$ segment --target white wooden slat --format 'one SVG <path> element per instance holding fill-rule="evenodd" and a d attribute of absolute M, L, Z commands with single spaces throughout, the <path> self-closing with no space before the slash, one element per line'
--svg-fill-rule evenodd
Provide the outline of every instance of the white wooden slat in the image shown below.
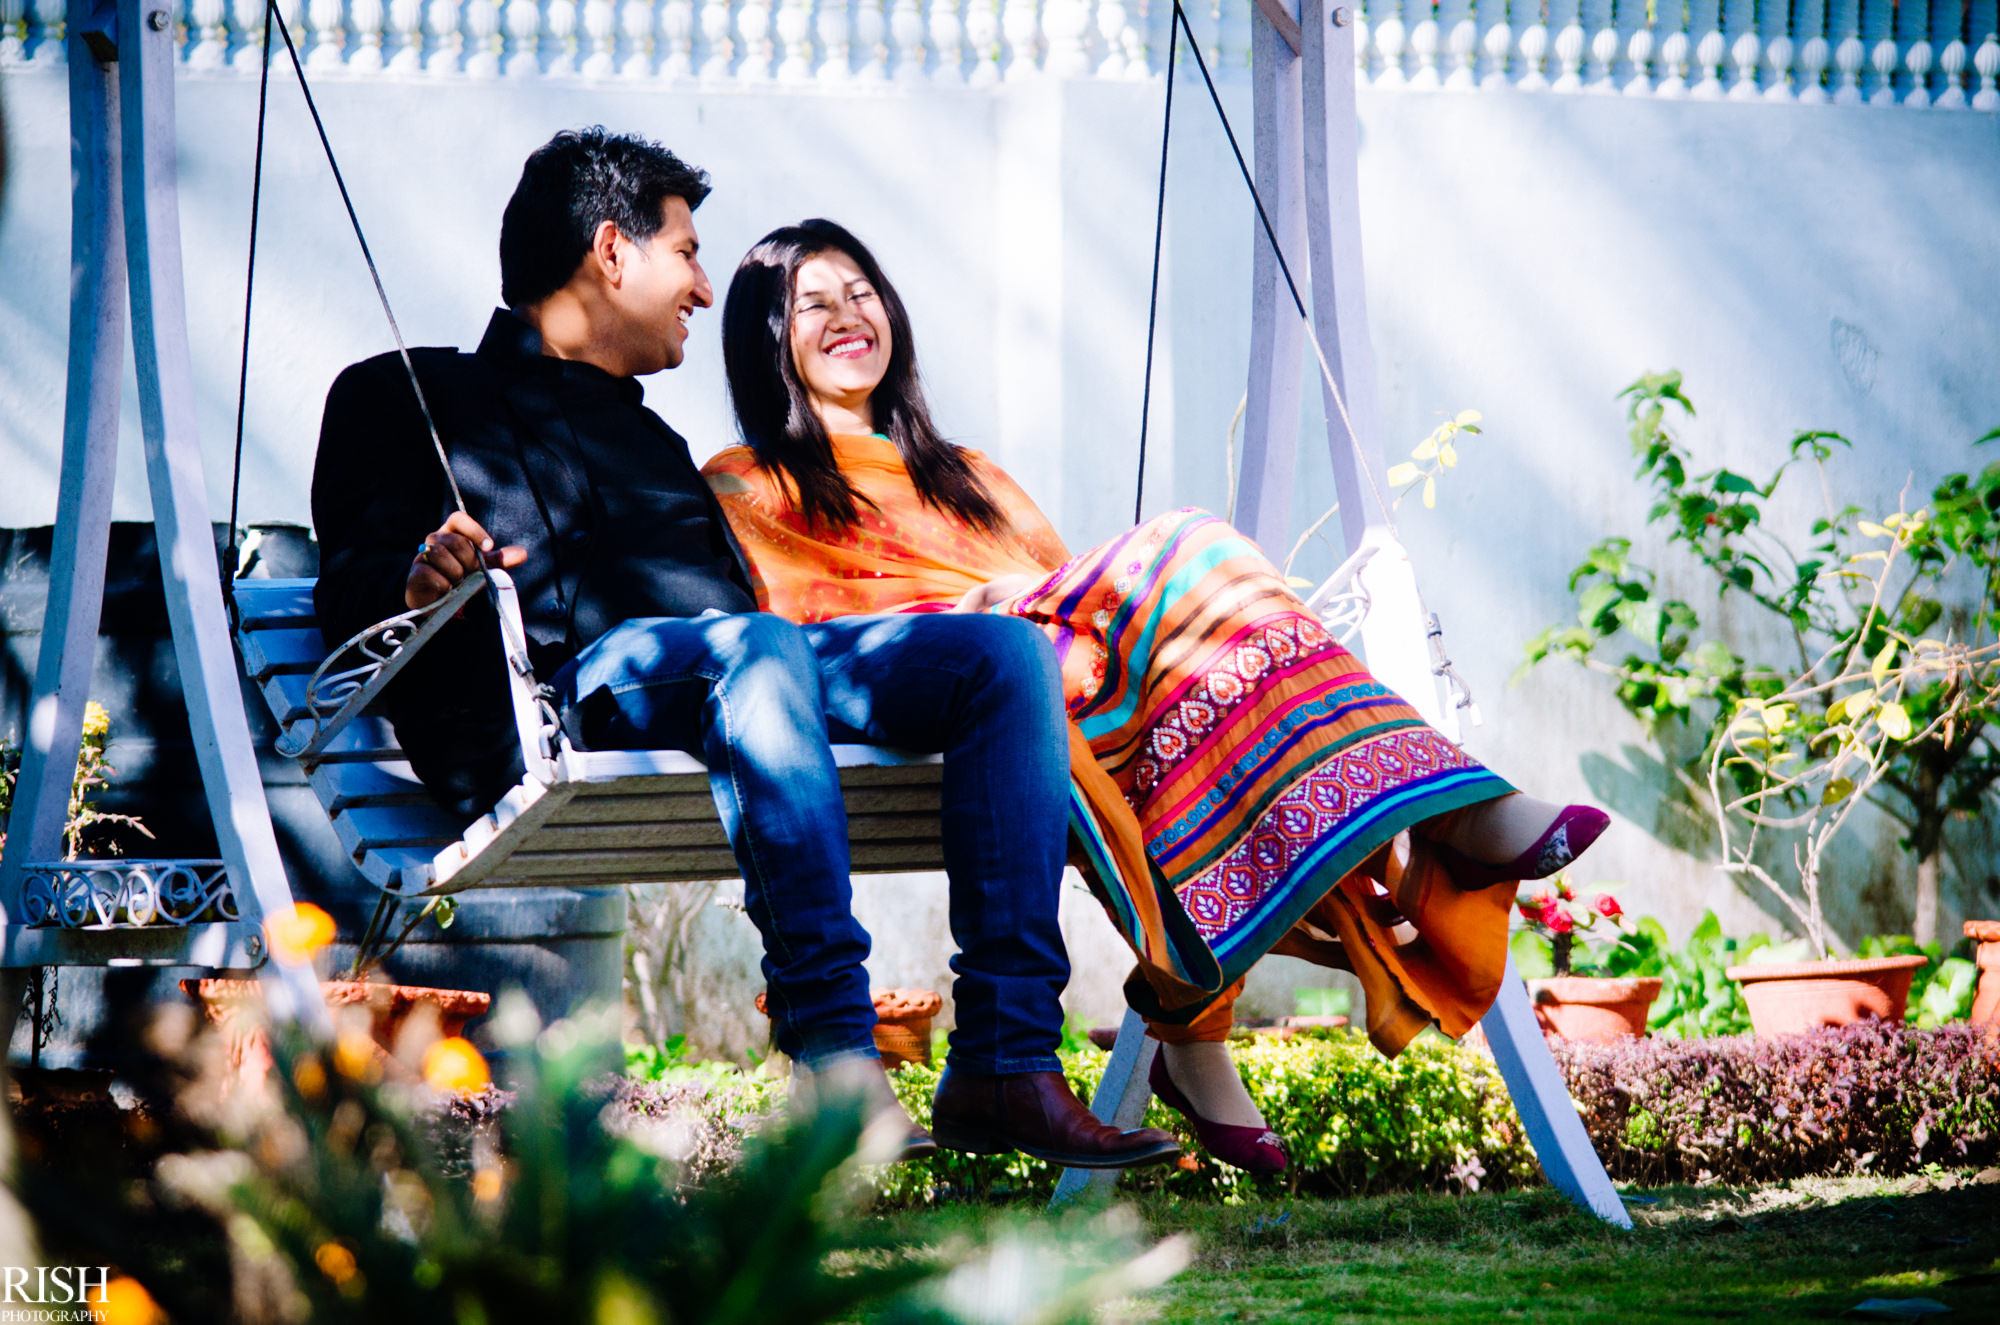
<path fill-rule="evenodd" d="M 309 716 L 306 700 L 310 678 L 308 674 L 279 672 L 268 675 L 259 682 L 259 689 L 276 720 L 282 725 L 288 726 Z"/>
<path fill-rule="evenodd" d="M 613 872 L 599 875 L 555 877 L 514 872 L 511 862 L 482 881 L 479 888 L 546 887 L 555 884 L 567 887 L 618 887 L 641 883 L 666 883 L 727 881 L 739 878 L 740 872 L 732 855 L 726 851 L 705 853 L 686 851 L 648 861 L 642 870 L 626 862 Z"/>
<path fill-rule="evenodd" d="M 270 629 L 293 628 L 303 624 L 317 627 L 317 615 L 313 598 L 315 579 L 240 579 L 232 581 L 231 591 L 237 605 L 240 630 L 250 632 Z"/>
<path fill-rule="evenodd" d="M 555 813 L 566 804 L 574 793 L 574 784 L 560 783 L 548 788 L 531 777 L 509 792 L 494 812 L 469 832 L 465 841 L 438 854 L 432 863 L 431 876 L 439 885 L 472 886 L 501 865 Z"/>
<path fill-rule="evenodd" d="M 530 853 L 642 848 L 651 850 L 682 849 L 729 850 L 729 844 L 719 821 L 712 816 L 706 820 L 575 825 L 548 824 L 542 827 L 521 849 Z"/>
<path fill-rule="evenodd" d="M 666 774 L 706 776 L 706 766 L 693 756 L 677 751 L 570 751 L 565 755 L 562 771 L 566 778 L 596 782 Z M 914 753 L 854 744 L 836 744 L 830 747 L 845 782 L 850 771 L 866 781 L 934 780 L 941 775 L 942 760 L 940 755 Z"/>
<path fill-rule="evenodd" d="M 707 769 L 702 762 L 683 752 L 671 750 L 641 751 L 587 751 L 569 750 L 564 753 L 559 773 L 567 780 L 601 782 L 668 775 L 685 776 L 694 775 L 706 779 Z"/>
<path fill-rule="evenodd" d="M 377 847 L 369 850 L 357 860 L 357 866 L 368 881 L 378 888 L 410 890 L 414 878 L 427 882 L 435 852 L 425 848 L 401 847 Z"/>
<path fill-rule="evenodd" d="M 612 794 L 597 792 L 588 784 L 578 789 L 572 800 L 550 820 L 564 825 L 672 822 L 715 819 L 713 799 L 703 778 L 689 789 L 647 794 Z M 850 820 L 887 814 L 928 816 L 934 826 L 942 803 L 937 786 L 846 787 L 844 798 Z"/>
<path fill-rule="evenodd" d="M 660 872 L 686 868 L 699 853 L 691 851 L 630 848 L 580 851 L 519 850 L 493 873 L 513 877 L 558 881 L 615 875 L 637 882 L 662 878 Z M 942 862 L 938 844 L 928 841 L 904 843 L 855 843 L 851 851 L 856 868 L 866 870 L 920 870 L 941 868 Z M 713 852 L 714 871 L 700 877 L 731 878 L 740 874 L 727 851 Z"/>
<path fill-rule="evenodd" d="M 431 845 L 434 849 L 461 839 L 461 822 L 432 801 L 419 804 L 354 807 L 332 816 L 333 826 L 353 855 L 375 846 Z"/>
<path fill-rule="evenodd" d="M 308 781 L 323 806 L 331 815 L 357 806 L 428 804 L 433 802 L 406 762 L 396 761 L 387 763 L 327 763 L 316 766 L 308 775 Z"/>
<path fill-rule="evenodd" d="M 715 820 L 715 807 L 704 776 L 698 791 L 666 794 L 627 795 L 591 795 L 587 786 L 549 820 L 551 824 L 570 825 L 661 823 Z"/>
<path fill-rule="evenodd" d="M 309 674 L 318 668 L 327 653 L 322 638 L 316 626 L 303 629 L 272 629 L 238 632 L 238 642 L 245 669 L 252 679 L 259 682 L 277 672 L 300 672 Z"/>
<path fill-rule="evenodd" d="M 350 722 L 335 739 L 311 761 L 305 761 L 310 768 L 326 763 L 353 762 L 370 762 L 406 768 L 401 749 L 387 720 L 364 715 Z"/>

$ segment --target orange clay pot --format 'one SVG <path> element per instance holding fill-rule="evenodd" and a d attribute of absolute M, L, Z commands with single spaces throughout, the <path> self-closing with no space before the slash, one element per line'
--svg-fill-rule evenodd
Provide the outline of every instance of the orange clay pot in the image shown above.
<path fill-rule="evenodd" d="M 1975 958 L 1980 973 L 1970 1018 L 1973 1025 L 1985 1025 L 2000 1033 L 2000 921 L 1965 921 L 1964 935 L 1978 944 Z"/>
<path fill-rule="evenodd" d="M 344 1008 L 366 1014 L 368 1032 L 379 1051 L 378 1057 L 386 1062 L 401 1033 L 421 1005 L 435 1009 L 439 1038 L 461 1035 L 467 1022 L 489 1010 L 493 997 L 485 992 L 437 989 L 369 981 L 326 980 L 320 983 L 320 991 L 337 1024 L 360 1020 L 358 1015 L 343 1015 Z M 212 978 L 180 981 L 180 989 L 201 1006 L 207 1019 L 226 1035 L 230 1062 L 246 1085 L 261 1082 L 273 1062 L 261 1018 L 240 1018 L 242 1008 L 263 1002 L 262 984 L 256 980 Z"/>
<path fill-rule="evenodd" d="M 1928 961 L 1924 956 L 1915 954 L 1880 958 L 1741 965 L 1727 967 L 1725 974 L 1742 985 L 1755 1033 L 1761 1036 L 1791 1034 L 1827 1026 L 1842 1026 L 1870 1018 L 1897 1021 L 1904 1020 L 1914 973 Z"/>
<path fill-rule="evenodd" d="M 1527 981 L 1538 1022 L 1545 1034 L 1572 1041 L 1602 1043 L 1629 1036 L 1645 1037 L 1649 1010 L 1664 985 L 1661 977 L 1595 977 L 1561 976 Z"/>
<path fill-rule="evenodd" d="M 894 989 L 874 992 L 872 997 L 877 1019 L 873 1037 L 885 1069 L 892 1071 L 913 1063 L 928 1065 L 931 1061 L 931 1022 L 942 1008 L 942 997 L 933 991 L 916 989 Z M 761 991 L 755 998 L 756 1010 L 768 1016 L 767 997 Z"/>

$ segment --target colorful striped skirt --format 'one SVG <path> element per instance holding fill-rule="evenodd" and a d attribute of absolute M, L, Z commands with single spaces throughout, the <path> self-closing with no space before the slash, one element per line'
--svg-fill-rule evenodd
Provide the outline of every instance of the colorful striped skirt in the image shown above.
<path fill-rule="evenodd" d="M 1041 624 L 1056 643 L 1073 727 L 1074 833 L 1082 872 L 1142 961 L 1126 989 L 1134 1007 L 1158 1023 L 1184 1023 L 1198 1016 L 1267 951 L 1353 970 L 1367 995 L 1366 1029 L 1384 1053 L 1394 1053 L 1427 1024 L 1460 1036 L 1490 1007 L 1504 970 L 1511 889 L 1468 890 L 1457 885 L 1415 825 L 1513 790 L 1425 722 L 1329 635 L 1253 542 L 1210 514 L 1182 511 L 1159 517 L 1059 567 L 1048 580 L 1003 609 Z"/>

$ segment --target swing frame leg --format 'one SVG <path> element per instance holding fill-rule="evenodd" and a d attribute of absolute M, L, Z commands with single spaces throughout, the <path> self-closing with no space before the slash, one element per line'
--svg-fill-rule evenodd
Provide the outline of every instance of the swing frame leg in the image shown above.
<path fill-rule="evenodd" d="M 288 915 L 294 907 L 257 763 L 227 624 L 198 435 L 183 278 L 176 163 L 174 34 L 170 13 L 145 0 L 68 0 L 68 27 L 73 186 L 71 341 L 61 480 L 51 582 L 15 819 L 0 870 L 0 904 L 6 911 L 0 962 L 8 966 L 149 964 L 259 966 L 271 1016 L 330 1034 L 331 1023 L 311 964 L 267 949 L 263 920 Z M 115 471 L 123 336 L 128 305 L 146 466 L 176 661 L 203 787 L 237 912 L 236 920 L 196 926 L 115 925 L 99 929 L 25 924 L 23 882 L 30 863 L 59 861 L 98 627 Z"/>

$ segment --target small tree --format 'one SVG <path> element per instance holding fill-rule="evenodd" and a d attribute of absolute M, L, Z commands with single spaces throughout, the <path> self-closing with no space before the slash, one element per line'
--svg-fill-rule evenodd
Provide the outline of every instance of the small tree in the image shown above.
<path fill-rule="evenodd" d="M 1658 574 L 1630 559 L 1631 540 L 1611 537 L 1595 545 L 1570 577 L 1580 624 L 1551 626 L 1528 644 L 1528 667 L 1561 655 L 1614 678 L 1618 698 L 1663 748 L 1691 749 L 1672 729 L 1701 736 L 1698 753 L 1668 761 L 1715 820 L 1725 871 L 1757 879 L 1778 896 L 1822 955 L 1827 949 L 1818 889 L 1826 848 L 1864 798 L 1896 819 L 1918 870 L 1914 930 L 1919 943 L 1936 940 L 1943 832 L 1952 815 L 1975 813 L 2000 775 L 1993 723 L 2000 717 L 2000 601 L 2000 462 L 1974 475 L 1952 474 L 1933 490 L 1928 508 L 1872 517 L 1856 505 L 1835 506 L 1826 463 L 1848 440 L 1830 431 L 1800 433 L 1785 461 L 1762 483 L 1724 468 L 1696 474 L 1693 456 L 1668 427 L 1670 411 L 1694 415 L 1679 373 L 1649 374 L 1627 389 L 1632 445 L 1655 498 L 1646 523 L 1666 526 L 1668 545 L 1711 576 L 1720 599 L 1735 594 L 1776 627 L 1784 646 L 1766 658 L 1745 658 L 1711 630 L 1689 603 L 1660 594 Z M 1766 507 L 1790 472 L 1806 464 L 1815 471 L 1826 506 L 1803 550 L 1766 524 Z M 1784 886 L 1757 858 L 1772 832 L 1787 835 L 1797 876 L 1796 891 Z"/>

